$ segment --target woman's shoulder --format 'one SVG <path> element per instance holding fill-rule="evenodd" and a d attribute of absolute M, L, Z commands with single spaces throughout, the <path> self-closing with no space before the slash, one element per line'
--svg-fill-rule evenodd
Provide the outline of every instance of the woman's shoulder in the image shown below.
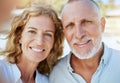
<path fill-rule="evenodd" d="M 0 67 L 5 66 L 8 64 L 7 60 L 5 58 L 1 58 L 3 59 L 0 59 Z"/>
<path fill-rule="evenodd" d="M 12 71 L 13 68 L 12 68 L 14 65 L 10 63 L 6 60 L 6 58 L 2 59 L 0 59 L 0 70 L 4 72 L 8 72 Z"/>
<path fill-rule="evenodd" d="M 1 71 L 5 72 L 6 70 L 6 73 L 9 68 L 10 64 L 4 57 L 4 59 L 0 59 L 0 71 L 3 72 Z"/>

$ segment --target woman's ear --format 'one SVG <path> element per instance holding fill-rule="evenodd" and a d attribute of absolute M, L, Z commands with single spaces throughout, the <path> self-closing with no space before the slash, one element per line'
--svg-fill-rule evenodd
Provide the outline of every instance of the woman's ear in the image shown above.
<path fill-rule="evenodd" d="M 21 38 L 21 36 L 19 36 L 18 39 L 18 43 L 21 44 L 22 43 Z"/>

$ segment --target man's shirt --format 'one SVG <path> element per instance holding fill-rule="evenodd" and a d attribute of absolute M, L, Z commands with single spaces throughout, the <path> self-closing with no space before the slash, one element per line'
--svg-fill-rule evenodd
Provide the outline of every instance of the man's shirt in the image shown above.
<path fill-rule="evenodd" d="M 91 79 L 91 83 L 120 83 L 120 51 L 110 48 L 105 45 L 104 46 L 104 52 L 99 65 L 97 69 L 93 75 Z M 70 64 L 70 58 L 72 53 L 70 53 L 70 54 L 61 59 L 58 63 L 54 68 L 50 75 L 49 82 L 50 83 L 86 83 L 86 82 L 83 77 L 73 72 L 73 70 Z"/>

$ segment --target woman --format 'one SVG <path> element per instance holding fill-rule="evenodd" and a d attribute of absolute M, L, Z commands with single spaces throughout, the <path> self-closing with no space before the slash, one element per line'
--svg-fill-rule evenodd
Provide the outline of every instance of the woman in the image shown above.
<path fill-rule="evenodd" d="M 0 78 L 2 83 L 39 83 L 48 83 L 48 79 L 46 75 L 48 75 L 51 70 L 56 63 L 59 58 L 62 54 L 63 48 L 63 42 L 64 38 L 62 30 L 62 26 L 61 23 L 54 10 L 53 10 L 48 6 L 40 6 L 40 4 L 36 4 L 24 10 L 24 12 L 20 15 L 15 17 L 12 23 L 12 27 L 10 32 L 7 37 L 8 39 L 5 51 L 4 50 L 1 54 L 5 55 L 6 57 L 5 59 L 0 61 Z"/>

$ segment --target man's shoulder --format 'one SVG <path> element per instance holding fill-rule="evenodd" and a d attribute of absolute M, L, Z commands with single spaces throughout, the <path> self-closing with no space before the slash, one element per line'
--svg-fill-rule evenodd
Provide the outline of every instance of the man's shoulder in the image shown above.
<path fill-rule="evenodd" d="M 62 57 L 55 66 L 55 67 L 59 67 L 57 66 L 61 67 L 67 65 L 67 60 L 69 55 L 65 55 L 67 56 Z"/>
<path fill-rule="evenodd" d="M 114 49 L 111 48 L 111 52 L 112 58 L 117 60 L 117 58 L 120 63 L 120 50 Z"/>
<path fill-rule="evenodd" d="M 105 44 L 104 43 L 105 50 L 104 51 L 108 54 L 113 56 L 120 57 L 120 49 L 110 48 L 112 47 L 110 47 Z"/>
<path fill-rule="evenodd" d="M 62 57 L 54 67 L 49 76 L 49 83 L 60 83 L 64 82 L 65 83 L 71 83 L 71 80 L 70 82 L 71 78 L 72 78 L 70 72 L 69 74 L 68 65 L 70 63 L 68 63 L 70 56 L 71 55 L 67 55 L 64 57 Z M 73 83 L 73 82 L 72 81 L 72 83 Z"/>
<path fill-rule="evenodd" d="M 120 57 L 120 50 L 119 49 L 109 48 L 112 55 L 115 55 L 117 58 L 117 56 Z"/>
<path fill-rule="evenodd" d="M 58 62 L 53 68 L 52 72 L 59 72 L 57 71 L 61 72 L 59 71 L 65 71 L 67 68 L 67 63 L 69 55 L 65 55 L 67 56 L 62 57 Z"/>
<path fill-rule="evenodd" d="M 113 64 L 118 64 L 120 61 L 120 50 L 113 48 L 109 48 L 109 52 L 107 56 L 111 56 L 109 57 L 109 61 Z"/>

